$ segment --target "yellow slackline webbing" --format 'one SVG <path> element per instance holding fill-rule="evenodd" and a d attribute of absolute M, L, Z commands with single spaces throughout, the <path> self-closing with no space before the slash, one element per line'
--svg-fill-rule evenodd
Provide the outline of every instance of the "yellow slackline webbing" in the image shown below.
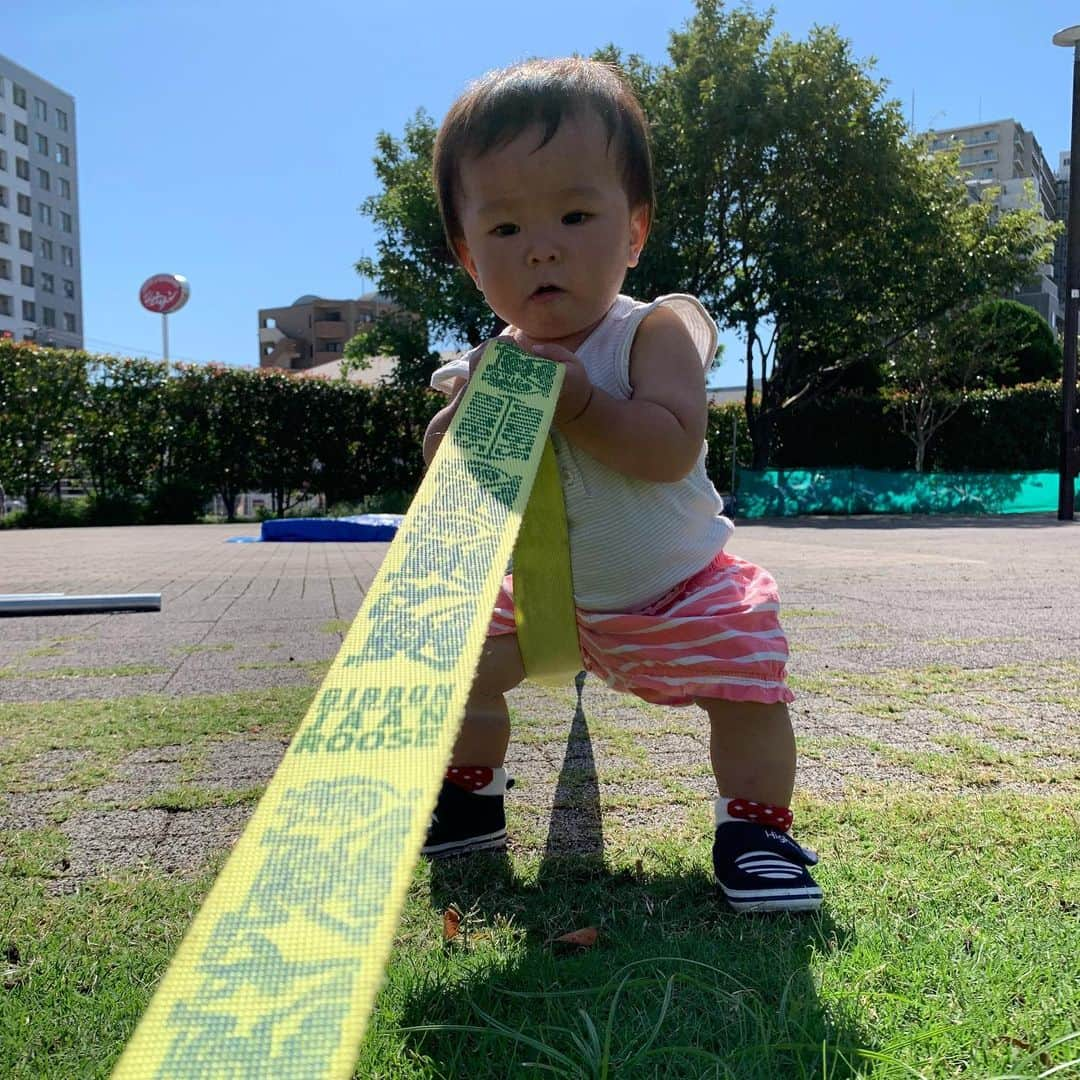
<path fill-rule="evenodd" d="M 563 376 L 562 366 L 529 355 L 502 341 L 488 346 L 436 457 L 327 676 L 246 828 L 182 942 L 113 1074 L 114 1078 L 273 1078 L 279 1080 L 349 1077 L 383 973 L 405 896 L 460 720 L 494 605 L 547 437 Z"/>
<path fill-rule="evenodd" d="M 513 558 L 515 620 L 519 645 L 527 675 L 531 680 L 552 686 L 568 684 L 582 668 L 574 599 L 564 498 L 552 443 L 549 438 L 545 444 L 537 475 L 519 532 Z"/>

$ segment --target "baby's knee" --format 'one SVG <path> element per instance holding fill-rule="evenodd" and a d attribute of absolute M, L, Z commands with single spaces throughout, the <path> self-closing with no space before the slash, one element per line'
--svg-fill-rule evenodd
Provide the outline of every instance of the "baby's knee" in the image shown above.
<path fill-rule="evenodd" d="M 500 695 L 516 687 L 526 677 L 516 634 L 505 634 L 486 638 L 469 697 L 478 698 Z"/>

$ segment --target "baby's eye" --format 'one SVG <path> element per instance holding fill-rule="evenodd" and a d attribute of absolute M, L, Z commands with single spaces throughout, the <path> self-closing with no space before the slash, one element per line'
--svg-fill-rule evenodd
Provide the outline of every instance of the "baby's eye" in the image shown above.
<path fill-rule="evenodd" d="M 592 216 L 586 212 L 582 211 L 575 211 L 564 215 L 561 222 L 566 225 L 573 225 L 582 224 Z"/>
<path fill-rule="evenodd" d="M 518 228 L 515 224 L 509 223 L 503 223 L 494 227 L 491 231 L 492 234 L 501 237 L 506 237 L 514 235 L 518 232 Z"/>

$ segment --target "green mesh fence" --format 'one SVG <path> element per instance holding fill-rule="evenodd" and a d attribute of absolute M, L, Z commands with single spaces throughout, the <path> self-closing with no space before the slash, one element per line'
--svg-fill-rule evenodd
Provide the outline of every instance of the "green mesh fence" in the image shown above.
<path fill-rule="evenodd" d="M 741 518 L 786 517 L 810 514 L 961 514 L 965 515 L 1052 512 L 1057 510 L 1059 482 L 1058 473 L 927 473 L 879 471 L 855 468 L 827 468 L 817 469 L 740 470 L 736 509 Z M 1080 478 L 1074 481 L 1080 499 Z"/>

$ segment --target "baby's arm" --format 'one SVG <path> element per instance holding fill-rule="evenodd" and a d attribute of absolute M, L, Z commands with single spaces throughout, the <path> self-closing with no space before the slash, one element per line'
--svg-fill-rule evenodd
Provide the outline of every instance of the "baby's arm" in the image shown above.
<path fill-rule="evenodd" d="M 425 464 L 430 465 L 441 442 L 458 408 L 467 383 L 466 378 L 454 379 L 450 386 L 450 402 L 432 418 L 425 432 L 422 451 Z"/>
<path fill-rule="evenodd" d="M 688 475 L 699 457 L 707 427 L 707 400 L 703 368 L 696 348 L 680 317 L 660 307 L 646 317 L 638 329 L 631 349 L 629 378 L 633 393 L 630 400 L 618 399 L 595 387 L 583 411 L 565 421 L 555 421 L 563 436 L 609 467 L 628 476 L 656 482 L 674 482 Z M 573 367 L 580 366 L 573 355 L 555 347 L 538 347 L 535 351 Z"/>

